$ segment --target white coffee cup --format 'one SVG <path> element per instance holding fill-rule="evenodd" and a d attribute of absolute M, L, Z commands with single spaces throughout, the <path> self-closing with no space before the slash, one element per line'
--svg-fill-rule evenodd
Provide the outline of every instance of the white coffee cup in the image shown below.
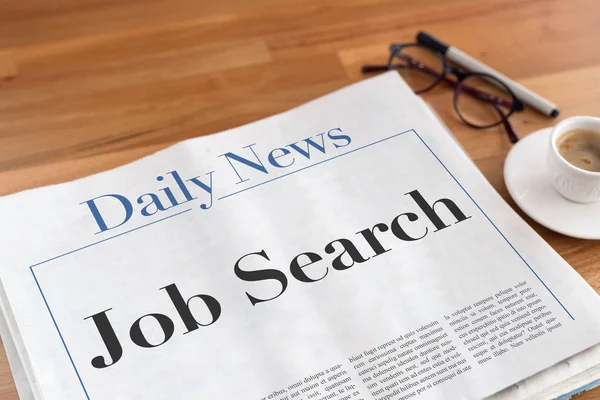
<path fill-rule="evenodd" d="M 562 136 L 566 133 L 575 129 L 585 129 L 600 132 L 600 118 L 585 116 L 578 116 L 565 119 L 559 123 L 554 127 L 550 136 L 550 149 L 548 153 L 548 165 L 550 178 L 555 189 L 565 198 L 572 201 L 582 203 L 589 203 L 594 202 L 600 199 L 600 172 L 588 171 L 577 167 L 571 164 L 560 155 L 557 144 Z"/>

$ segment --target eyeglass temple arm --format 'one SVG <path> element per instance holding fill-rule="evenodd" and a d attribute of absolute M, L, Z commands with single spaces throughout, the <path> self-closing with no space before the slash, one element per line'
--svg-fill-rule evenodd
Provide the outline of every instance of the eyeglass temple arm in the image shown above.
<path fill-rule="evenodd" d="M 519 138 L 512 127 L 512 126 L 501 109 L 499 109 L 497 105 L 494 105 L 494 107 L 499 114 L 501 118 L 506 131 L 510 141 L 513 145 L 519 141 Z"/>
<path fill-rule="evenodd" d="M 498 104 L 508 108 L 512 108 L 512 103 L 468 85 L 462 84 L 461 88 L 464 92 L 473 96 L 483 101 L 494 105 Z M 409 62 L 411 67 L 419 69 L 432 76 L 437 77 L 440 75 L 437 71 L 405 54 L 400 55 Z M 387 66 L 381 65 L 363 65 L 361 69 L 362 73 L 382 72 L 391 69 Z M 458 84 L 444 75 L 442 78 L 443 81 L 454 87 Z M 409 66 L 403 65 L 392 65 L 391 68 L 395 69 L 406 68 Z"/>
<path fill-rule="evenodd" d="M 389 70 L 388 66 L 384 65 L 363 65 L 361 68 L 361 72 L 364 73 L 382 72 L 387 71 Z"/>

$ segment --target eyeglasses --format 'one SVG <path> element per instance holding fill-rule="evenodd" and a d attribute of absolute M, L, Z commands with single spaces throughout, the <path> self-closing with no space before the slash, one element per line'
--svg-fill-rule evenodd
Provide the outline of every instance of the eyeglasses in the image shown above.
<path fill-rule="evenodd" d="M 429 91 L 442 81 L 454 88 L 453 105 L 457 114 L 462 121 L 469 126 L 478 129 L 484 129 L 493 127 L 503 124 L 509 139 L 512 143 L 516 143 L 519 139 L 508 120 L 513 113 L 524 109 L 524 103 L 518 99 L 508 86 L 493 76 L 482 73 L 471 73 L 449 66 L 444 55 L 426 46 L 419 44 L 391 44 L 390 49 L 390 55 L 387 65 L 365 65 L 361 68 L 363 73 L 381 72 L 388 70 L 397 70 L 410 87 L 418 94 Z M 455 76 L 454 80 L 448 77 L 449 73 Z"/>

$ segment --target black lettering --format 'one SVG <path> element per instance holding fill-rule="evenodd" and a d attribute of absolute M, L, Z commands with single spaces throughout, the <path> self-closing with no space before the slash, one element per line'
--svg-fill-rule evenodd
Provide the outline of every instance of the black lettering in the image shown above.
<path fill-rule="evenodd" d="M 171 284 L 160 289 L 165 289 L 186 327 L 188 331 L 183 334 L 189 333 L 197 329 L 201 326 L 205 327 L 210 325 L 217 321 L 221 314 L 221 307 L 219 302 L 211 296 L 205 294 L 201 294 L 190 297 L 186 303 L 175 284 Z M 202 300 L 210 312 L 212 318 L 210 322 L 205 324 L 197 321 L 191 312 L 189 305 L 191 300 L 197 298 Z"/>
<path fill-rule="evenodd" d="M 414 241 L 422 239 L 428 232 L 427 226 L 423 235 L 419 237 L 415 238 L 408 235 L 405 231 L 400 225 L 399 218 L 405 215 L 411 223 L 415 221 L 419 218 L 416 214 L 409 212 L 398 215 L 392 222 L 391 227 L 392 233 L 399 239 L 405 241 Z"/>
<path fill-rule="evenodd" d="M 302 253 L 298 255 L 291 261 L 290 266 L 290 271 L 292 275 L 296 279 L 302 282 L 310 283 L 319 281 L 327 276 L 329 269 L 325 266 L 325 273 L 321 277 L 317 279 L 313 279 L 307 276 L 305 272 L 301 269 L 322 260 L 321 256 L 315 253 L 308 252 L 306 253 Z M 299 263 L 299 257 L 304 256 L 308 257 L 309 261 L 308 263 L 301 265 Z"/>
<path fill-rule="evenodd" d="M 454 215 L 458 223 L 470 218 L 470 216 L 465 216 L 465 215 L 452 200 L 445 198 L 440 199 L 436 201 L 430 206 L 426 200 L 425 200 L 417 189 L 406 194 L 411 196 L 412 198 L 426 215 L 435 226 L 436 228 L 436 232 L 449 226 L 444 223 L 435 211 L 436 204 L 441 203 L 446 206 L 449 211 Z"/>
<path fill-rule="evenodd" d="M 351 241 L 347 239 L 338 239 L 333 241 L 326 245 L 325 249 L 326 253 L 331 254 L 335 252 L 335 249 L 333 245 L 336 242 L 341 244 L 344 250 L 344 252 L 338 256 L 332 261 L 332 265 L 334 269 L 339 270 L 344 270 L 352 267 L 356 263 L 362 263 L 368 260 L 370 258 L 364 258 L 359 252 Z M 342 258 L 345 254 L 349 255 L 352 262 L 351 264 L 347 265 L 343 262 Z"/>
<path fill-rule="evenodd" d="M 143 316 L 137 319 L 133 324 L 130 330 L 130 337 L 133 342 L 140 347 L 149 348 L 157 347 L 168 341 L 172 336 L 174 332 L 174 325 L 171 319 L 165 315 L 157 313 L 151 313 Z M 140 324 L 142 319 L 147 317 L 152 317 L 158 322 L 164 334 L 164 339 L 159 344 L 150 344 L 141 330 Z"/>
<path fill-rule="evenodd" d="M 109 367 L 119 361 L 123 353 L 122 347 L 110 322 L 107 317 L 106 312 L 113 308 L 110 308 L 94 315 L 84 318 L 84 320 L 92 318 L 108 351 L 111 361 L 110 363 L 107 363 L 104 356 L 97 356 L 93 358 L 91 362 L 92 366 L 99 369 Z"/>
<path fill-rule="evenodd" d="M 243 256 L 235 263 L 234 270 L 235 273 L 238 278 L 244 281 L 251 282 L 273 279 L 279 281 L 282 287 L 279 294 L 269 299 L 259 299 L 246 292 L 246 294 L 253 306 L 259 303 L 273 300 L 283 294 L 287 287 L 288 283 L 287 278 L 283 272 L 275 269 L 267 269 L 251 271 L 245 271 L 240 268 L 239 264 L 244 258 L 253 255 L 258 255 L 270 261 L 265 251 L 264 250 L 254 253 L 250 253 Z"/>
<path fill-rule="evenodd" d="M 377 229 L 381 232 L 385 232 L 389 229 L 387 225 L 383 223 L 378 223 L 371 229 L 365 229 L 361 231 L 357 232 L 357 234 L 361 234 L 374 251 L 376 256 L 380 255 L 391 250 L 392 249 L 385 249 L 376 237 L 375 234 L 375 229 Z"/>

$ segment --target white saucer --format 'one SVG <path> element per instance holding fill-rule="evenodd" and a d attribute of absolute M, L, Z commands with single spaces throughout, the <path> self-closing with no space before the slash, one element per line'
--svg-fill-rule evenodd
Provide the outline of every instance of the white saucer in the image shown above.
<path fill-rule="evenodd" d="M 504 167 L 504 180 L 510 194 L 519 207 L 535 221 L 552 230 L 565 235 L 585 239 L 600 239 L 600 202 L 584 204 L 572 202 L 562 197 L 552 186 L 547 173 L 546 160 L 549 144 L 549 136 L 552 128 L 545 128 L 528 135 L 517 143 L 511 150 L 506 159 Z"/>

